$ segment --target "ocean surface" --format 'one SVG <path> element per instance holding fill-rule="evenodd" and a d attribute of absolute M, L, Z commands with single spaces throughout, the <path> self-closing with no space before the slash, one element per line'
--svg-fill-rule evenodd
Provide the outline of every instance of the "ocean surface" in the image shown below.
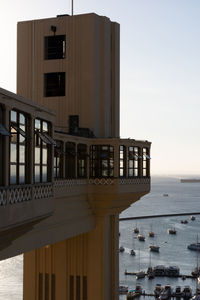
<path fill-rule="evenodd" d="M 146 271 L 149 265 L 153 267 L 160 264 L 167 266 L 174 265 L 179 266 L 181 274 L 190 274 L 192 270 L 196 267 L 198 258 L 196 252 L 187 249 L 187 245 L 193 242 L 196 242 L 198 233 L 200 241 L 200 183 L 180 183 L 179 178 L 162 177 L 153 177 L 151 193 L 145 196 L 121 214 L 120 217 L 130 217 L 167 214 L 191 212 L 199 212 L 195 221 L 191 221 L 189 216 L 164 217 L 141 219 L 126 221 L 120 221 L 120 245 L 125 246 L 125 252 L 119 254 L 120 272 L 120 285 L 127 285 L 130 289 L 135 288 L 136 280 L 134 275 L 124 275 L 124 271 L 136 272 L 140 270 Z M 23 264 L 23 256 L 16 257 L 0 262 L 0 300 L 22 300 Z M 154 288 L 157 283 L 166 284 L 170 284 L 174 287 L 178 285 L 182 286 L 189 285 L 195 290 L 196 284 L 195 280 L 189 279 L 184 280 L 178 279 L 157 277 L 151 280 L 146 278 L 138 280 L 146 292 L 153 292 Z M 139 242 L 132 230 L 136 225 L 146 237 L 145 242 Z M 160 248 L 160 252 L 149 254 L 148 247 L 152 244 L 157 244 Z M 175 227 L 177 231 L 177 235 L 168 235 L 167 230 L 171 227 Z M 149 238 L 147 234 L 151 227 L 155 234 L 155 238 Z M 137 256 L 132 256 L 128 253 L 131 249 L 135 250 Z M 187 220 L 189 224 L 181 224 L 181 220 Z M 122 295 L 119 300 L 126 299 L 126 296 Z M 168 197 L 164 197 L 163 194 L 168 194 Z"/>
<path fill-rule="evenodd" d="M 120 221 L 120 246 L 124 246 L 126 252 L 119 253 L 120 271 L 120 285 L 127 285 L 130 289 L 134 289 L 137 281 L 141 284 L 146 293 L 152 293 L 157 283 L 164 285 L 169 284 L 174 288 L 178 285 L 183 286 L 190 285 L 195 293 L 196 281 L 193 279 L 187 279 L 183 281 L 181 278 L 157 277 L 150 280 L 147 278 L 136 280 L 135 275 L 125 275 L 123 271 L 135 272 L 144 270 L 145 272 L 150 265 L 154 267 L 158 265 L 173 266 L 178 266 L 182 275 L 190 275 L 192 270 L 198 265 L 200 265 L 200 259 L 195 251 L 188 250 L 187 246 L 193 242 L 196 242 L 198 233 L 200 238 L 200 183 L 180 183 L 179 178 L 164 178 L 154 177 L 152 180 L 152 186 L 151 193 L 145 196 L 122 213 L 120 217 L 127 217 L 184 213 L 199 212 L 199 215 L 195 215 L 195 221 L 190 221 L 190 215 L 186 216 L 175 216 L 141 219 L 125 221 Z M 138 241 L 137 234 L 133 233 L 133 229 L 136 225 L 142 234 L 146 237 L 145 242 Z M 153 244 L 161 247 L 159 253 L 148 252 L 148 247 Z M 178 231 L 176 235 L 168 235 L 168 228 L 174 228 Z M 152 229 L 155 234 L 154 238 L 148 237 L 148 232 Z M 136 255 L 132 257 L 129 253 L 131 249 L 135 249 Z M 188 220 L 188 224 L 181 224 L 181 220 Z M 126 296 L 122 295 L 119 300 L 126 299 Z M 168 194 L 168 196 L 163 196 L 163 194 Z"/>

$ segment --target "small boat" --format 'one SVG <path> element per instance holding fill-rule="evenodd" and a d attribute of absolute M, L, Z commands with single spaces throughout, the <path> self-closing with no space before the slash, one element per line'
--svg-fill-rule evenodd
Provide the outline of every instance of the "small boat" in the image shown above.
<path fill-rule="evenodd" d="M 164 197 L 168 197 L 169 195 L 166 193 L 163 194 Z"/>
<path fill-rule="evenodd" d="M 187 246 L 189 247 L 186 247 L 190 250 L 200 251 L 200 244 L 198 241 L 197 243 L 193 243 Z"/>
<path fill-rule="evenodd" d="M 128 291 L 128 286 L 126 286 L 120 285 L 119 288 L 119 293 L 122 294 L 126 294 Z"/>
<path fill-rule="evenodd" d="M 165 286 L 163 291 L 161 293 L 159 297 L 160 300 L 165 300 L 170 298 L 172 294 L 172 289 L 170 285 L 169 284 Z"/>
<path fill-rule="evenodd" d="M 158 298 L 163 290 L 163 288 L 161 284 L 157 284 L 154 290 L 154 294 L 156 298 Z"/>
<path fill-rule="evenodd" d="M 190 220 L 194 221 L 196 219 L 195 216 L 190 216 Z"/>
<path fill-rule="evenodd" d="M 186 220 L 181 220 L 182 225 L 183 224 L 187 224 L 189 222 Z"/>
<path fill-rule="evenodd" d="M 143 234 L 138 234 L 138 236 L 137 237 L 139 241 L 145 241 L 145 236 L 141 235 Z"/>
<path fill-rule="evenodd" d="M 136 254 L 134 250 L 132 249 L 131 248 L 130 255 L 135 256 Z"/>
<path fill-rule="evenodd" d="M 142 288 L 141 284 L 137 283 L 136 284 L 135 292 L 141 295 L 142 293 Z"/>
<path fill-rule="evenodd" d="M 133 232 L 138 234 L 139 233 L 139 229 L 136 227 L 134 227 L 133 230 Z"/>
<path fill-rule="evenodd" d="M 159 248 L 161 247 L 154 245 L 150 245 L 149 247 L 149 251 L 155 252 L 159 252 Z"/>
<path fill-rule="evenodd" d="M 192 270 L 191 274 L 192 276 L 197 277 L 200 275 L 200 267 L 196 267 Z"/>
<path fill-rule="evenodd" d="M 155 235 L 153 231 L 149 231 L 148 234 L 149 237 L 154 237 L 154 235 Z"/>
<path fill-rule="evenodd" d="M 120 246 L 119 250 L 120 252 L 124 252 L 125 250 L 126 249 L 122 246 Z"/>
<path fill-rule="evenodd" d="M 153 267 L 149 267 L 147 270 L 147 275 L 148 279 L 153 279 L 155 276 L 154 272 L 152 268 Z"/>
<path fill-rule="evenodd" d="M 183 297 L 182 296 L 181 286 L 180 288 L 180 286 L 177 286 L 174 293 L 174 297 L 179 298 Z"/>
<path fill-rule="evenodd" d="M 168 230 L 168 234 L 176 234 L 176 232 L 175 228 L 169 228 Z"/>
<path fill-rule="evenodd" d="M 135 290 L 129 290 L 126 297 L 127 300 L 131 300 L 136 298 L 140 296 L 140 294 L 135 292 Z"/>
<path fill-rule="evenodd" d="M 186 299 L 188 299 L 192 297 L 192 291 L 190 287 L 189 286 L 185 286 L 182 292 L 182 297 Z"/>
<path fill-rule="evenodd" d="M 144 271 L 140 271 L 136 273 L 136 277 L 137 281 L 139 279 L 141 279 L 145 277 L 145 272 Z"/>

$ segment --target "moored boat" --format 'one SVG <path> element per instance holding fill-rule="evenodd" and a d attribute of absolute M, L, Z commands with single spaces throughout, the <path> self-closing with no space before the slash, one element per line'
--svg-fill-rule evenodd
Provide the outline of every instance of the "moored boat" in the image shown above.
<path fill-rule="evenodd" d="M 135 254 L 135 251 L 132 249 L 131 248 L 130 255 L 135 256 L 136 252 Z"/>
<path fill-rule="evenodd" d="M 197 243 L 193 243 L 187 246 L 189 247 L 186 247 L 190 250 L 200 251 L 200 244 L 198 241 Z"/>
<path fill-rule="evenodd" d="M 157 284 L 154 290 L 154 294 L 156 298 L 158 298 L 163 290 L 163 288 L 161 284 Z"/>
<path fill-rule="evenodd" d="M 125 250 L 126 249 L 122 246 L 120 246 L 119 250 L 120 252 L 124 252 Z"/>
<path fill-rule="evenodd" d="M 122 294 L 126 294 L 128 291 L 128 286 L 126 286 L 120 285 L 119 288 L 119 293 Z"/>
<path fill-rule="evenodd" d="M 179 298 L 183 297 L 182 296 L 182 293 L 181 288 L 182 287 L 178 286 L 175 288 L 174 297 Z"/>
<path fill-rule="evenodd" d="M 160 300 L 164 300 L 169 299 L 172 295 L 172 289 L 170 285 L 168 284 L 166 285 L 165 285 L 164 289 L 161 293 L 159 297 Z"/>
<path fill-rule="evenodd" d="M 182 297 L 186 299 L 190 299 L 192 296 L 192 291 L 190 287 L 189 286 L 185 286 L 183 289 L 182 293 Z"/>
<path fill-rule="evenodd" d="M 145 241 L 145 236 L 141 234 L 137 234 L 139 235 L 137 237 L 139 241 Z"/>
<path fill-rule="evenodd" d="M 149 247 L 149 251 L 155 252 L 159 252 L 160 247 L 155 245 L 150 245 Z"/>
<path fill-rule="evenodd" d="M 145 277 L 145 272 L 144 271 L 140 271 L 136 273 L 136 277 L 137 281 L 139 279 L 141 279 Z"/>
<path fill-rule="evenodd" d="M 168 230 L 168 234 L 176 234 L 176 232 L 175 228 L 169 228 Z"/>
<path fill-rule="evenodd" d="M 196 219 L 195 216 L 191 215 L 193 216 L 190 216 L 190 220 L 194 221 Z"/>

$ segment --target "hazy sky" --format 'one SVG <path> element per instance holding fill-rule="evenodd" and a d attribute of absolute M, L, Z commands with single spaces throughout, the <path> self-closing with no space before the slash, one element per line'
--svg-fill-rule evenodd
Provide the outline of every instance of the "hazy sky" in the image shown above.
<path fill-rule="evenodd" d="M 121 137 L 129 137 L 137 139 L 146 139 L 152 142 L 152 174 L 199 174 L 200 166 L 200 49 L 200 0 L 195 0 L 74 0 L 74 14 L 93 12 L 108 16 L 112 20 L 120 23 L 121 29 Z M 18 21 L 49 17 L 71 12 L 71 0 L 58 0 L 54 1 L 40 0 L 8 0 L 1 3 L 0 18 L 0 34 L 1 38 L 0 57 L 0 87 L 16 92 L 16 26 Z"/>

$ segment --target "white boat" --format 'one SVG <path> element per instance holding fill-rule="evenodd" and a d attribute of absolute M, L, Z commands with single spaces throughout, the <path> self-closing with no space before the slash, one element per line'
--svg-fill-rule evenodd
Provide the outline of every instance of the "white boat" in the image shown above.
<path fill-rule="evenodd" d="M 150 245 L 149 247 L 149 251 L 155 252 L 159 252 L 159 248 L 161 247 L 154 245 Z"/>
<path fill-rule="evenodd" d="M 157 284 L 154 290 L 154 294 L 156 298 L 160 296 L 160 295 L 163 290 L 163 288 L 161 284 Z"/>
<path fill-rule="evenodd" d="M 145 236 L 141 235 L 143 234 L 138 234 L 138 236 L 137 237 L 139 241 L 145 241 Z"/>
<path fill-rule="evenodd" d="M 126 286 L 120 285 L 119 288 L 119 293 L 122 294 L 126 294 L 128 291 L 128 286 Z"/>
<path fill-rule="evenodd" d="M 122 246 L 120 246 L 119 250 L 120 252 L 124 252 L 125 250 L 126 249 Z"/>
<path fill-rule="evenodd" d="M 186 299 L 190 299 L 192 296 L 192 291 L 190 287 L 189 286 L 185 286 L 182 292 L 182 297 Z"/>
<path fill-rule="evenodd" d="M 135 254 L 135 251 L 132 249 L 131 248 L 130 255 L 135 256 L 136 252 Z"/>

